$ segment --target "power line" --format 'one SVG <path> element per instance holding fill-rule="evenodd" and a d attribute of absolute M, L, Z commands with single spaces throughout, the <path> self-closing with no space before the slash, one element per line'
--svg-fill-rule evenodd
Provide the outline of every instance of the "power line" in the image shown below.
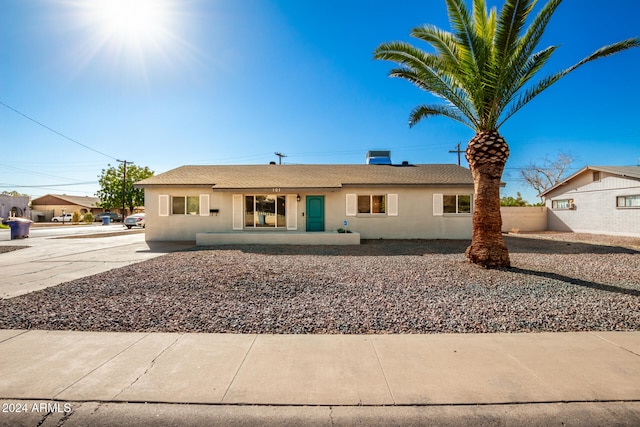
<path fill-rule="evenodd" d="M 1 101 L 0 100 L 0 104 L 31 121 L 48 130 L 72 142 L 81 146 L 97 153 L 115 160 L 117 160 L 116 158 L 95 149 L 82 143 L 67 136 L 32 118 L 21 112 Z"/>
<path fill-rule="evenodd" d="M 28 170 L 11 166 L 2 162 L 1 161 L 0 165 L 4 165 L 5 168 L 13 169 L 14 170 L 31 174 L 36 174 L 50 177 L 58 179 L 64 179 L 72 181 L 71 180 L 71 179 L 64 177 L 49 174 L 45 173 Z"/>
<path fill-rule="evenodd" d="M 90 181 L 88 182 L 79 182 L 63 184 L 52 184 L 30 185 L 14 185 L 10 184 L 0 183 L 0 188 L 29 188 L 62 187 L 78 185 L 88 185 L 97 184 L 97 181 Z"/>

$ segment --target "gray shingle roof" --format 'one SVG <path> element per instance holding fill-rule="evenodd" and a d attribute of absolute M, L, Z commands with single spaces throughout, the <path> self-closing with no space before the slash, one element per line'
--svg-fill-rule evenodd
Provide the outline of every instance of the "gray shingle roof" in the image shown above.
<path fill-rule="evenodd" d="M 474 185 L 470 170 L 459 166 L 450 164 L 412 165 L 405 166 L 397 165 L 358 165 L 230 165 L 184 166 L 159 174 L 136 183 L 136 187 L 144 187 L 178 185 L 182 186 L 195 185 L 209 185 L 216 189 L 248 189 L 295 188 L 299 189 L 310 188 L 340 188 L 344 186 L 379 185 L 400 185 L 423 186 L 446 185 Z"/>

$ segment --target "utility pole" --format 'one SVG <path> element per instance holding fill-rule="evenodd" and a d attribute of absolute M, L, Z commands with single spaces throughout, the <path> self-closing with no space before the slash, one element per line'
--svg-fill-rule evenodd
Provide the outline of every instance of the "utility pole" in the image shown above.
<path fill-rule="evenodd" d="M 123 163 L 123 174 L 122 195 L 122 218 L 123 224 L 126 215 L 125 204 L 126 182 L 126 172 L 127 164 L 134 164 L 133 162 L 129 162 L 125 160 L 115 160 L 121 163 Z"/>
<path fill-rule="evenodd" d="M 450 153 L 457 153 L 458 157 L 458 166 L 461 166 L 461 153 L 462 153 L 465 151 L 460 149 L 461 144 L 459 142 L 457 145 L 457 149 L 455 150 L 449 150 Z"/>
<path fill-rule="evenodd" d="M 287 157 L 287 156 L 281 153 L 277 152 L 275 152 L 275 155 L 279 157 L 279 165 L 283 164 L 282 163 L 282 159 L 283 157 Z"/>

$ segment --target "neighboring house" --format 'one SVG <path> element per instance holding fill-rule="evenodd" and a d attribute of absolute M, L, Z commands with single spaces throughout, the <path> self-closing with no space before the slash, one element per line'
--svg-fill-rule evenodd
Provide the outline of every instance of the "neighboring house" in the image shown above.
<path fill-rule="evenodd" d="M 542 193 L 548 210 L 548 229 L 552 231 L 567 231 L 640 237 L 640 166 L 617 167 L 613 166 L 587 166 L 550 189 Z"/>
<path fill-rule="evenodd" d="M 4 194 L 0 194 L 0 218 L 7 218 L 11 216 L 24 217 L 29 217 L 29 196 L 12 196 Z"/>
<path fill-rule="evenodd" d="M 473 180 L 469 170 L 456 165 L 404 165 L 301 165 L 183 166 L 138 182 L 135 187 L 145 188 L 146 236 L 147 241 L 179 240 L 194 241 L 199 244 L 234 243 L 321 243 L 325 235 L 338 235 L 337 229 L 347 229 L 359 237 L 370 239 L 470 239 L 472 232 Z"/>
<path fill-rule="evenodd" d="M 77 210 L 80 214 L 84 214 L 90 211 L 94 215 L 103 212 L 103 209 L 98 207 L 99 200 L 97 197 L 83 196 L 75 196 L 48 194 L 32 200 L 32 216 L 34 221 L 49 221 L 55 216 L 61 215 L 64 213 L 72 213 Z"/>

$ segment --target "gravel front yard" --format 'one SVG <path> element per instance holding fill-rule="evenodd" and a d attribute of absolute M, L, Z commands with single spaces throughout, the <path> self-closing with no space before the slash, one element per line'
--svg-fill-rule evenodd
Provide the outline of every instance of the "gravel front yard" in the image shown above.
<path fill-rule="evenodd" d="M 468 241 L 364 241 L 360 247 L 248 246 L 211 248 L 179 252 L 0 302 L 0 328 L 48 329 L 114 331 L 218 332 L 241 333 L 442 333 L 614 330 L 640 330 L 640 251 L 628 248 L 528 238 L 506 237 L 514 268 L 503 270 L 487 270 L 468 263 L 463 254 Z"/>

